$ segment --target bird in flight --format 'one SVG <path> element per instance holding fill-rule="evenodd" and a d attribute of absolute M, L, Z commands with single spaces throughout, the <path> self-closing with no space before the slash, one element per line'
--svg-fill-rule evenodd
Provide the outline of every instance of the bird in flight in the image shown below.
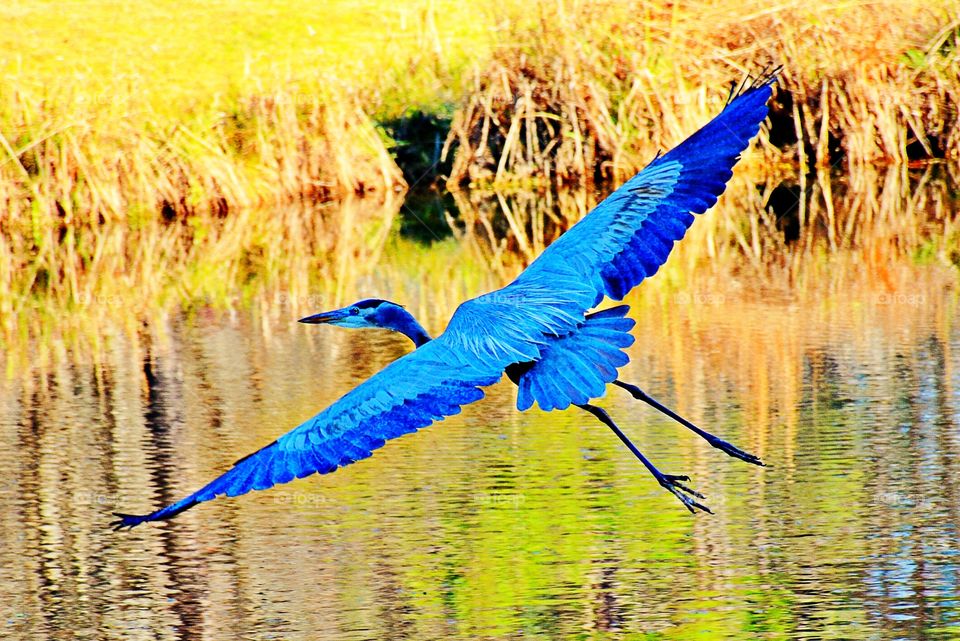
<path fill-rule="evenodd" d="M 324 323 L 353 328 L 383 328 L 401 332 L 413 341 L 415 349 L 382 369 L 324 410 L 266 446 L 241 459 L 219 477 L 183 499 L 145 515 L 115 513 L 114 529 L 132 528 L 144 522 L 165 520 L 221 495 L 233 497 L 319 473 L 323 475 L 367 457 L 386 442 L 461 412 L 461 408 L 484 397 L 482 388 L 498 382 L 505 373 L 518 387 L 517 409 L 524 411 L 536 402 L 542 410 L 565 409 L 575 404 L 608 426 L 649 471 L 656 481 L 691 511 L 711 511 L 699 501 L 705 497 L 686 485 L 689 477 L 662 473 L 627 437 L 605 411 L 589 401 L 604 395 L 608 384 L 614 384 L 671 417 L 729 455 L 760 466 L 758 458 L 695 426 L 618 376 L 618 370 L 630 360 L 623 350 L 633 343 L 627 305 L 591 312 L 606 298 L 619 301 L 644 279 L 655 274 L 694 220 L 694 215 L 706 212 L 723 192 L 735 165 L 766 117 L 776 70 L 733 90 L 724 108 L 715 118 L 672 150 L 658 156 L 555 241 L 509 285 L 460 304 L 442 334 L 432 339 L 416 319 L 401 306 L 381 299 L 366 299 L 344 308 L 300 319 L 306 323 Z"/>

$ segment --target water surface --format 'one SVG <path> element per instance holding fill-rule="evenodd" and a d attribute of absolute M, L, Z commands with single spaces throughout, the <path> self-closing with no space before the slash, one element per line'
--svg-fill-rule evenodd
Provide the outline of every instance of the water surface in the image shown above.
<path fill-rule="evenodd" d="M 113 510 L 146 511 L 179 498 L 325 406 L 411 347 L 399 335 L 297 325 L 287 300 L 267 314 L 255 306 L 229 312 L 199 305 L 134 334 L 104 326 L 100 354 L 58 359 L 0 384 L 0 601 L 6 638 L 41 639 L 572 639 L 952 639 L 960 637 L 960 429 L 960 337 L 957 296 L 948 279 L 896 277 L 891 288 L 854 287 L 832 293 L 746 285 L 736 277 L 703 278 L 632 298 L 637 340 L 623 375 L 704 427 L 763 457 L 770 466 L 761 469 L 733 460 L 614 388 L 601 403 L 663 471 L 689 474 L 716 514 L 692 516 L 657 486 L 612 434 L 580 411 L 516 413 L 511 384 L 501 383 L 461 415 L 389 444 L 371 458 L 329 475 L 196 507 L 170 522 L 116 534 L 107 528 Z M 358 287 L 427 310 L 430 329 L 441 329 L 444 310 L 499 276 L 465 277 L 450 265 L 450 247 L 442 244 L 363 277 Z M 421 283 L 441 281 L 449 286 L 432 294 Z M 319 295 L 302 303 L 316 307 L 331 300 Z"/>

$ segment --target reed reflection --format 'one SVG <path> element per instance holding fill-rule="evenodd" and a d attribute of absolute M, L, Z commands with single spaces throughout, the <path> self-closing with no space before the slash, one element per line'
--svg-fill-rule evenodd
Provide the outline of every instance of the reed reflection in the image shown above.
<path fill-rule="evenodd" d="M 591 423 L 572 414 L 517 414 L 510 385 L 492 387 L 483 406 L 396 443 L 348 470 L 196 509 L 174 522 L 118 538 L 104 527 L 117 505 L 156 504 L 176 498 L 312 414 L 409 348 L 400 336 L 329 331 L 296 325 L 295 318 L 374 293 L 405 303 L 437 333 L 457 302 L 510 278 L 524 262 L 591 205 L 588 194 L 556 196 L 563 209 L 538 209 L 543 199 L 529 195 L 477 202 L 462 194 L 456 236 L 426 247 L 389 234 L 345 241 L 318 287 L 310 277 L 252 280 L 249 304 L 198 301 L 142 325 L 120 313 L 76 321 L 77 334 L 45 334 L 45 359 L 17 361 L 0 388 L 0 597 L 11 636 L 58 638 L 84 631 L 108 639 L 316 638 L 318 631 L 337 638 L 489 638 L 648 635 L 666 639 L 822 639 L 951 638 L 960 624 L 957 601 L 960 453 L 956 268 L 951 253 L 957 228 L 956 184 L 930 170 L 877 172 L 877 193 L 865 194 L 856 177 L 832 185 L 832 224 L 822 190 L 805 187 L 803 232 L 788 239 L 760 198 L 774 189 L 737 185 L 730 206 L 707 215 L 665 270 L 629 301 L 638 322 L 627 376 L 696 423 L 727 436 L 772 463 L 770 468 L 730 473 L 710 447 L 628 398 L 610 396 L 606 404 L 628 418 L 622 426 L 669 471 L 684 465 L 718 514 L 692 520 L 657 491 L 629 455 Z M 743 225 L 743 211 L 754 212 L 757 226 Z"/>

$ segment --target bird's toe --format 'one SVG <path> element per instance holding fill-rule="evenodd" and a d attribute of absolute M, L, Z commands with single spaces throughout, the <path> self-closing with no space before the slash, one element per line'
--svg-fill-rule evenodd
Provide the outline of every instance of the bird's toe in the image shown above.
<path fill-rule="evenodd" d="M 685 475 L 670 475 L 664 474 L 659 480 L 661 486 L 676 496 L 691 513 L 695 513 L 697 509 L 710 514 L 714 513 L 710 508 L 695 499 L 705 499 L 704 495 L 693 489 L 683 484 L 681 481 L 689 481 L 689 477 Z"/>

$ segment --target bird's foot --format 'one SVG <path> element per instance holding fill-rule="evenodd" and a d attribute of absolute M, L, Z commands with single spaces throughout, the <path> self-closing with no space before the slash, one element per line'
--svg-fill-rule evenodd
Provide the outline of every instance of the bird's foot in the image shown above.
<path fill-rule="evenodd" d="M 711 446 L 720 450 L 733 457 L 758 466 L 764 467 L 765 465 L 760 458 L 743 450 L 724 440 L 716 437 L 712 437 L 706 439 Z"/>
<path fill-rule="evenodd" d="M 691 513 L 696 513 L 696 509 L 712 514 L 714 513 L 706 506 L 696 500 L 706 498 L 701 494 L 680 482 L 683 481 L 690 481 L 689 477 L 685 475 L 678 475 L 662 474 L 657 477 L 659 484 L 678 498 Z"/>
<path fill-rule="evenodd" d="M 755 465 L 764 466 L 763 462 L 757 457 L 702 429 L 646 394 L 643 390 L 636 386 L 616 379 L 613 383 L 627 391 L 635 398 L 645 402 L 664 414 L 691 430 L 706 440 L 712 446 L 726 453 L 731 456 Z"/>

